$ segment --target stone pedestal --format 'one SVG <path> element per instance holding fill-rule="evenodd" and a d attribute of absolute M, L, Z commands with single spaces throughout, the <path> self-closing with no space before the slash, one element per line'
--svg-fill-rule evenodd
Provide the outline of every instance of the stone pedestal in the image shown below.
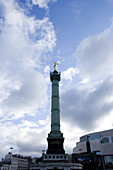
<path fill-rule="evenodd" d="M 37 167 L 36 164 L 33 168 L 33 166 L 29 169 L 32 170 L 40 170 L 38 169 L 43 170 L 81 170 L 83 166 L 81 164 L 73 163 L 56 163 L 52 162 L 54 163 L 41 163 L 37 164 Z"/>
<path fill-rule="evenodd" d="M 48 144 L 48 148 L 46 152 L 48 153 L 46 154 L 65 154 L 65 150 L 63 148 L 63 144 L 64 140 L 63 135 L 61 132 L 57 133 L 59 132 L 53 133 L 52 131 L 49 135 L 48 133 L 48 139 L 47 137 Z"/>

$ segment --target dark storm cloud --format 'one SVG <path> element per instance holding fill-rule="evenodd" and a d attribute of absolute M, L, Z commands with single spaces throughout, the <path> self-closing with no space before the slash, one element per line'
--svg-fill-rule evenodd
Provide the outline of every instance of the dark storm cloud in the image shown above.
<path fill-rule="evenodd" d="M 91 91 L 88 90 L 90 89 L 81 89 L 73 88 L 66 91 L 62 94 L 61 103 L 61 112 L 63 119 L 64 120 L 73 124 L 73 126 L 79 126 L 79 128 L 86 130 L 91 130 L 95 127 L 98 120 L 111 112 L 113 108 L 113 99 L 111 99 L 113 92 L 113 77 L 110 77 L 102 83 L 95 87 L 95 89 Z"/>

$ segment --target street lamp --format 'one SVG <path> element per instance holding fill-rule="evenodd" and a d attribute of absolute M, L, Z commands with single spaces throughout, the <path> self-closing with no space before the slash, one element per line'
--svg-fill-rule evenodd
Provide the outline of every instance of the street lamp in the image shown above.
<path fill-rule="evenodd" d="M 13 150 L 13 147 L 10 147 L 10 150 Z"/>

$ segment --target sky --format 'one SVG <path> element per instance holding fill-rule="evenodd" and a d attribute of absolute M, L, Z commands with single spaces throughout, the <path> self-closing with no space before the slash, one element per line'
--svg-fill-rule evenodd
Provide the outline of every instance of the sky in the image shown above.
<path fill-rule="evenodd" d="M 42 150 L 47 150 L 47 136 L 50 131 L 51 119 L 51 92 L 50 71 L 53 71 L 54 62 L 58 62 L 57 70 L 61 73 L 60 90 L 60 103 L 61 125 L 61 131 L 65 137 L 64 146 L 66 153 L 72 153 L 74 148 L 79 140 L 80 136 L 93 132 L 111 129 L 113 128 L 113 63 L 113 0 L 4 0 L 0 0 L 0 159 L 4 157 L 10 150 L 10 147 L 14 147 L 12 151 L 14 153 L 35 157 L 41 156 Z"/>

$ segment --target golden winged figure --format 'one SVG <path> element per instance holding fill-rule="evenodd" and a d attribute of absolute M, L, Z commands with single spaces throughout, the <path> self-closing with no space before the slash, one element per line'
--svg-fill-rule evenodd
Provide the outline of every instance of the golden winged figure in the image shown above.
<path fill-rule="evenodd" d="M 54 62 L 54 63 L 54 71 L 56 70 L 56 66 L 60 63 Z"/>

